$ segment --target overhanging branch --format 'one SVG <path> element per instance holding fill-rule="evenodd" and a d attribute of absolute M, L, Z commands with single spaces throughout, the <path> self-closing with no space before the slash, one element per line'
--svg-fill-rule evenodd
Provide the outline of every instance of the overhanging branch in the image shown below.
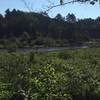
<path fill-rule="evenodd" d="M 45 11 L 47 12 L 56 7 L 63 6 L 68 4 L 77 2 L 77 0 L 72 0 L 74 1 L 71 1 L 64 3 L 61 5 L 62 4 L 55 5 L 48 7 L 49 8 Z"/>
<path fill-rule="evenodd" d="M 54 8 L 61 6 L 67 5 L 67 4 L 79 2 L 82 3 L 90 2 L 90 4 L 94 5 L 96 3 L 94 2 L 99 2 L 100 4 L 100 0 L 73 0 L 68 2 L 62 3 L 60 3 L 56 5 L 49 5 L 45 11 L 43 12 L 47 12 Z M 32 9 L 31 9 L 26 1 L 27 0 L 21 0 L 24 4 L 27 9 L 31 12 L 32 12 Z M 50 4 L 50 1 L 48 0 L 49 2 Z M 59 0 L 59 1 L 60 1 L 61 0 Z"/>

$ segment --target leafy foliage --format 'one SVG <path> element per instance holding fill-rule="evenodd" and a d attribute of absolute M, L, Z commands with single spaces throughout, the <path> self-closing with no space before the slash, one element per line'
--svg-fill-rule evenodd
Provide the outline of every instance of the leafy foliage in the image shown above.
<path fill-rule="evenodd" d="M 96 48 L 94 49 L 88 49 L 72 50 L 68 50 L 57 52 L 44 53 L 32 52 L 28 54 L 18 53 L 20 52 L 12 53 L 0 53 L 0 100 L 8 100 L 8 98 L 12 98 L 14 95 L 18 94 L 18 91 L 23 90 L 26 98 L 26 100 L 29 100 L 29 98 L 32 100 L 53 100 L 57 99 L 62 100 L 99 100 L 100 98 L 100 71 L 100 67 L 99 69 L 100 63 L 100 48 Z"/>

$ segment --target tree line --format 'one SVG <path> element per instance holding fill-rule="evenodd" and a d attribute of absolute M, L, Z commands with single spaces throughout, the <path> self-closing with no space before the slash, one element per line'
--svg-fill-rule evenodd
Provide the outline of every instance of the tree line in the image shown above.
<path fill-rule="evenodd" d="M 57 14 L 54 18 L 50 18 L 46 12 L 34 13 L 36 12 L 25 12 L 18 10 L 14 9 L 11 11 L 8 9 L 6 9 L 4 17 L 1 13 L 0 16 L 0 44 L 5 44 L 5 42 L 4 40 L 8 41 L 8 40 L 12 41 L 16 41 L 24 44 L 21 45 L 42 45 L 47 43 L 47 45 L 54 44 L 53 41 L 58 43 L 59 40 L 60 45 L 62 41 L 62 44 L 67 43 L 71 44 L 72 43 L 77 43 L 91 40 L 92 39 L 99 39 L 100 37 L 100 17 L 99 17 L 95 19 L 88 18 L 86 19 L 77 19 L 75 15 L 70 13 L 64 17 L 60 14 Z"/>

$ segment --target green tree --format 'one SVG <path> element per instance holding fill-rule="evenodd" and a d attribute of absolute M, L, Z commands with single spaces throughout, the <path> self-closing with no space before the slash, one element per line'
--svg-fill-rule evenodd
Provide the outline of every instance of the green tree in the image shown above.
<path fill-rule="evenodd" d="M 75 23 L 76 22 L 76 18 L 74 14 L 70 14 L 70 12 L 66 17 L 66 21 L 70 23 Z"/>

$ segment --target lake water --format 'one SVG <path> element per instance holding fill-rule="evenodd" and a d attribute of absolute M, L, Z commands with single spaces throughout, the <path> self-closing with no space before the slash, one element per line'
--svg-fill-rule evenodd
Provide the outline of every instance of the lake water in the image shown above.
<path fill-rule="evenodd" d="M 36 49 L 28 48 L 23 48 L 17 49 L 18 52 L 22 52 L 26 53 L 34 51 L 41 52 L 46 52 L 59 51 L 71 49 L 77 49 L 84 48 L 88 48 L 88 46 L 77 46 L 73 47 L 58 47 L 44 48 L 34 48 Z M 0 49 L 0 52 L 8 52 L 10 50 L 4 49 Z"/>

